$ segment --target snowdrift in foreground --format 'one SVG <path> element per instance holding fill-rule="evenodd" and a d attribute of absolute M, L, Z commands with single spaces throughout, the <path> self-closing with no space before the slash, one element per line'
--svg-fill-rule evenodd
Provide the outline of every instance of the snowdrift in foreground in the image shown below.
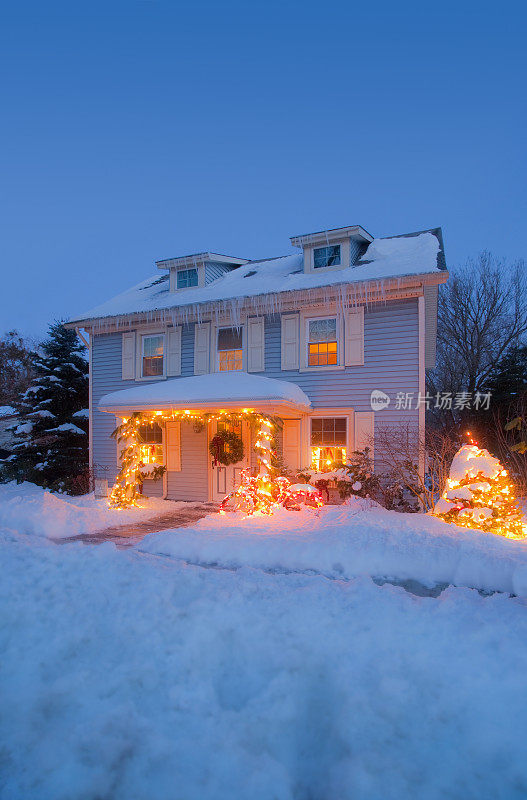
<path fill-rule="evenodd" d="M 418 598 L 392 586 L 377 587 L 368 577 L 341 581 L 310 575 L 272 575 L 246 568 L 235 571 L 199 568 L 129 550 L 119 552 L 111 543 L 92 548 L 76 544 L 59 547 L 33 537 L 19 537 L 2 545 L 2 579 L 0 583 L 0 659 L 2 767 L 0 771 L 0 796 L 7 799 L 72 800 L 107 798 L 114 800 L 298 800 L 330 798 L 341 800 L 469 800 L 523 800 L 527 794 L 525 675 L 527 671 L 527 616 L 524 603 L 501 594 L 485 598 L 468 589 L 448 589 L 438 598 Z M 289 553 L 293 534 L 288 531 L 285 550 Z"/>
<path fill-rule="evenodd" d="M 319 513 L 282 511 L 271 517 L 252 517 L 246 520 L 241 514 L 208 516 L 192 527 L 148 535 L 138 546 L 143 551 L 166 555 L 195 564 L 211 564 L 227 568 L 246 566 L 273 571 L 313 571 L 330 577 L 347 578 L 363 575 L 418 581 L 428 587 L 442 583 L 527 596 L 527 542 L 510 541 L 498 536 L 453 526 L 426 515 L 389 512 L 366 500 L 352 499 L 348 505 L 337 507 L 325 506 Z"/>
<path fill-rule="evenodd" d="M 106 500 L 95 498 L 93 494 L 75 497 L 54 494 L 30 483 L 17 484 L 13 482 L 8 484 L 0 484 L 0 525 L 21 533 L 57 539 L 92 533 L 110 527 L 144 520 L 170 511 L 185 504 L 157 499 L 141 499 L 144 508 L 121 511 L 108 508 Z"/>

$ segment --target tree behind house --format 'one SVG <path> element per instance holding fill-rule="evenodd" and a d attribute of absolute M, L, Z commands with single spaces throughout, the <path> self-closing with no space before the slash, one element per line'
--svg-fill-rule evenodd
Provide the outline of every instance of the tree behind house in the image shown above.
<path fill-rule="evenodd" d="M 482 252 L 476 260 L 470 259 L 463 268 L 454 271 L 446 285 L 440 289 L 438 313 L 437 366 L 427 377 L 427 390 L 434 397 L 437 393 L 450 392 L 453 396 L 464 391 L 473 395 L 477 392 L 485 393 L 491 384 L 497 368 L 515 348 L 520 348 L 527 331 L 527 287 L 523 261 L 510 266 L 486 252 Z M 432 410 L 430 423 L 446 428 L 464 428 L 481 418 L 481 414 L 455 409 L 451 410 Z"/>
<path fill-rule="evenodd" d="M 65 491 L 76 494 L 88 491 L 88 422 L 85 410 L 88 406 L 88 366 L 84 353 L 85 349 L 79 341 L 74 331 L 65 329 L 60 322 L 50 325 L 48 337 L 41 345 L 41 354 L 36 355 L 34 362 L 36 376 L 31 385 L 15 402 L 19 415 L 19 422 L 15 430 L 16 444 L 14 453 L 4 464 L 2 470 L 2 480 L 29 481 L 56 491 Z"/>
<path fill-rule="evenodd" d="M 0 405 L 13 405 L 20 394 L 28 388 L 34 376 L 34 368 L 33 363 L 35 355 L 32 349 L 16 331 L 12 330 L 6 333 L 0 340 Z"/>

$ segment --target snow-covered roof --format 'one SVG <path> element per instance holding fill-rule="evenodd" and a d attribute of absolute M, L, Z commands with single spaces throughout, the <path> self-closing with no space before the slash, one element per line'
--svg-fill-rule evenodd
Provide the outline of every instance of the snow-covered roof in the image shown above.
<path fill-rule="evenodd" d="M 226 372 L 172 379 L 145 385 L 141 385 L 111 393 L 102 397 L 98 405 L 99 410 L 116 413 L 145 410 L 205 410 L 209 411 L 246 408 L 251 410 L 273 412 L 277 413 L 289 410 L 305 412 L 311 410 L 311 402 L 305 393 L 294 383 L 250 374 L 243 372 Z"/>
<path fill-rule="evenodd" d="M 237 300 L 251 297 L 347 284 L 363 284 L 369 282 L 381 282 L 386 279 L 437 273 L 444 269 L 444 259 L 441 246 L 439 229 L 414 234 L 373 240 L 360 260 L 353 266 L 331 272 L 305 273 L 303 269 L 303 254 L 299 253 L 261 261 L 252 261 L 227 273 L 202 287 L 194 287 L 173 292 L 169 292 L 169 275 L 153 276 L 111 299 L 71 319 L 71 323 L 137 313 L 146 313 L 232 300 Z"/>

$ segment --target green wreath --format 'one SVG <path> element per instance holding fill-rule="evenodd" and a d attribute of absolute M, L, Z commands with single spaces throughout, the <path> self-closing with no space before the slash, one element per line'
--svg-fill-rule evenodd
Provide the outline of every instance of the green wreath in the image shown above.
<path fill-rule="evenodd" d="M 219 463 L 224 465 L 228 465 L 236 463 L 242 460 L 244 456 L 244 450 L 242 438 L 235 432 L 223 430 L 217 433 L 211 440 L 209 446 L 210 453 L 213 459 L 215 464 Z"/>

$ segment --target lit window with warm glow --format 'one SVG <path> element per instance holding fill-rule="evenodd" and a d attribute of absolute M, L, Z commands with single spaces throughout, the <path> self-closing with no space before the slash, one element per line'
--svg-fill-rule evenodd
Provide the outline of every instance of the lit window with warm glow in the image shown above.
<path fill-rule="evenodd" d="M 337 318 L 333 317 L 332 318 L 312 319 L 308 320 L 307 325 L 308 353 L 308 366 L 329 366 L 338 364 Z"/>
<path fill-rule="evenodd" d="M 334 470 L 346 463 L 346 452 L 347 422 L 346 418 L 311 418 L 311 446 L 312 468 L 322 472 Z"/>
<path fill-rule="evenodd" d="M 229 371 L 242 370 L 243 364 L 243 347 L 242 342 L 243 340 L 241 328 L 220 328 L 218 331 L 217 345 L 218 357 L 218 371 Z"/>
<path fill-rule="evenodd" d="M 162 429 L 158 424 L 154 423 L 139 426 L 138 431 L 140 460 L 145 464 L 163 465 Z"/>
<path fill-rule="evenodd" d="M 164 335 L 147 335 L 142 337 L 142 377 L 154 377 L 163 375 L 164 343 Z"/>

